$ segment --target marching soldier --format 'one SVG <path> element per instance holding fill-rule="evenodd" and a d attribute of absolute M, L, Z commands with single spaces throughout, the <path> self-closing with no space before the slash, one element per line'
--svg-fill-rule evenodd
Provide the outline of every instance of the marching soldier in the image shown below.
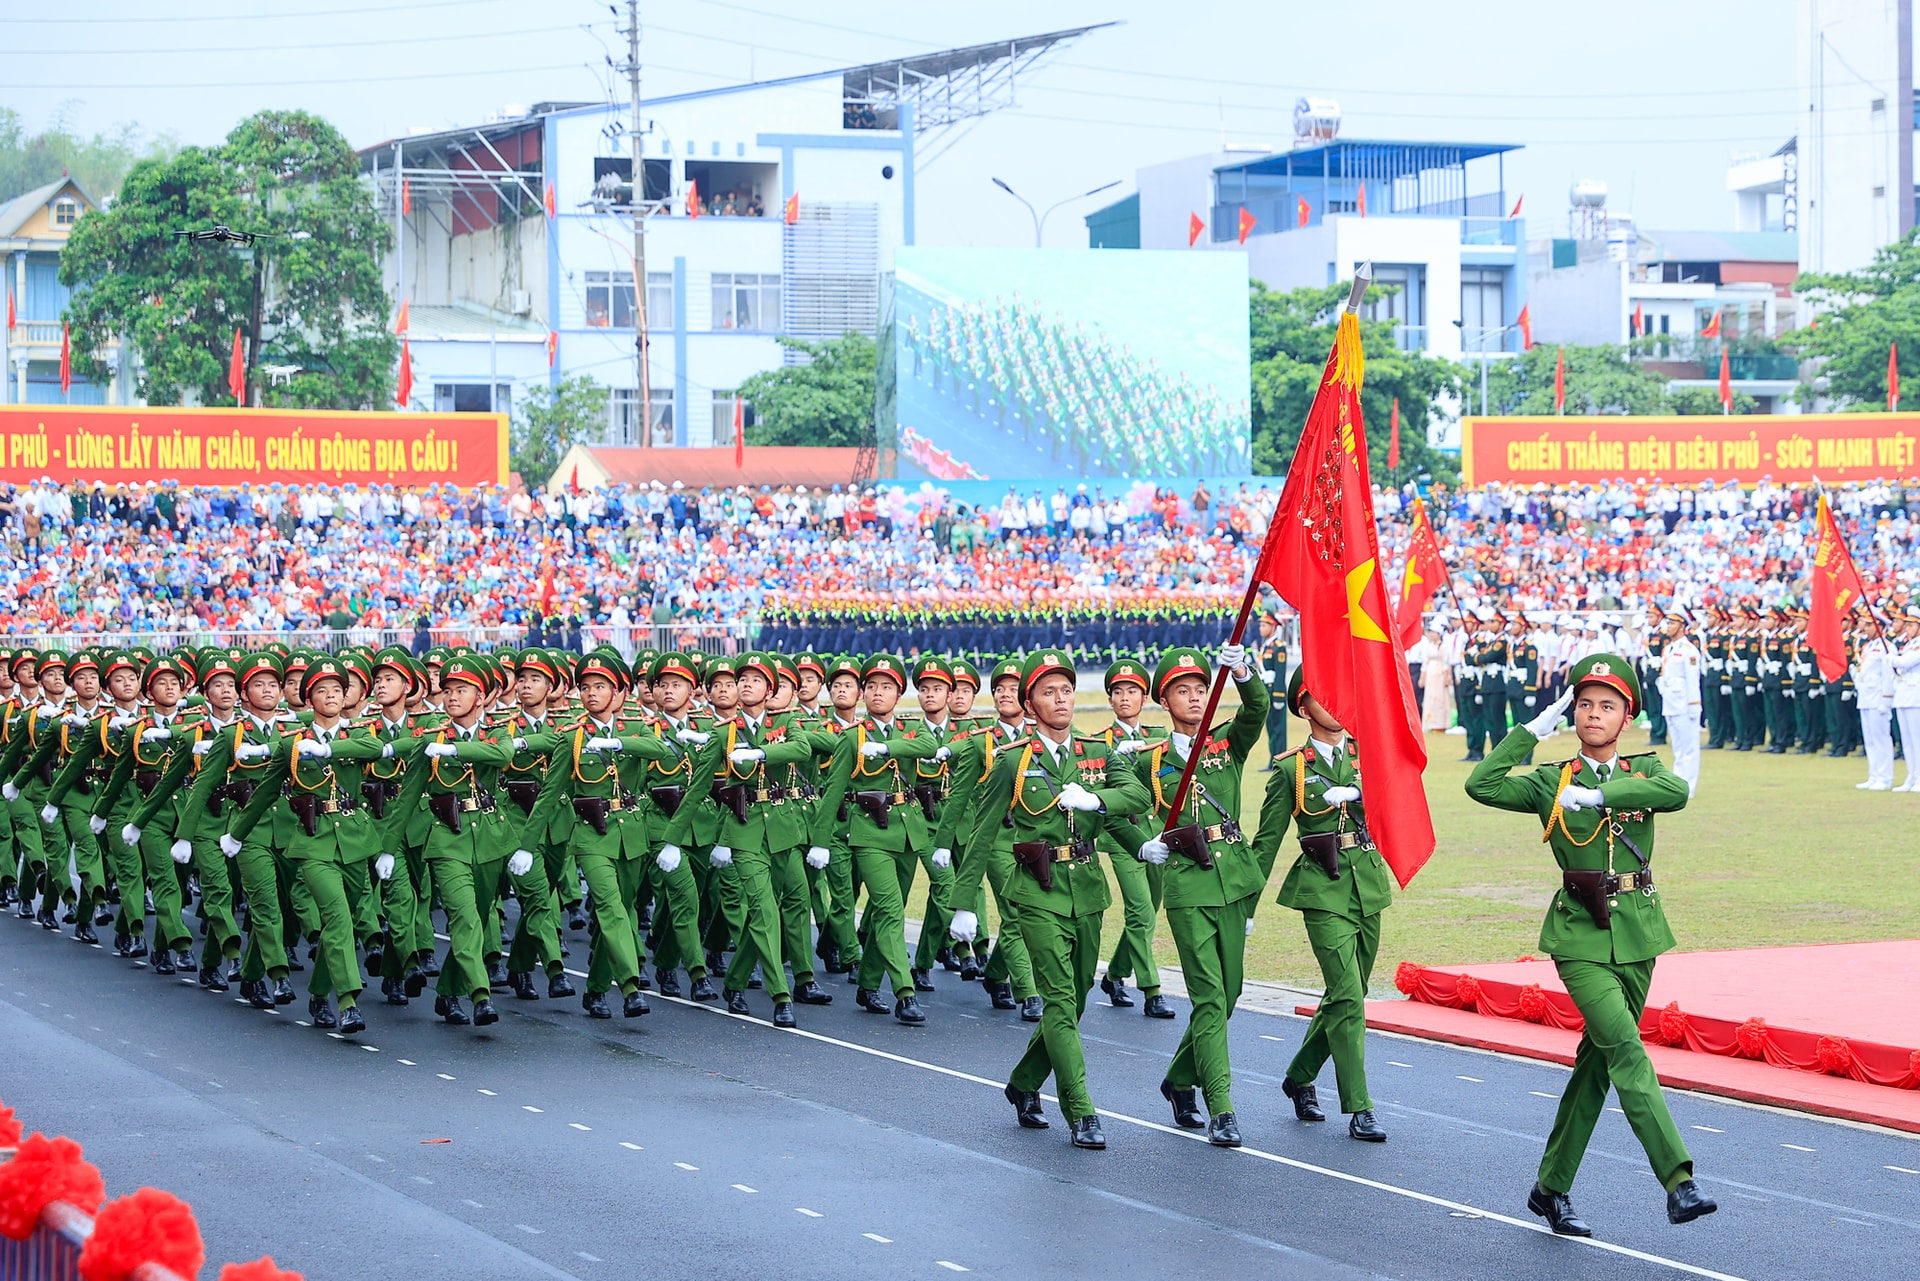
<path fill-rule="evenodd" d="M 1686 808 L 1688 786 L 1655 756 L 1621 757 L 1618 738 L 1639 710 L 1639 682 L 1629 662 L 1613 654 L 1594 654 L 1577 660 L 1562 698 L 1533 720 L 1514 729 L 1466 781 L 1467 795 L 1484 805 L 1538 816 L 1564 880 L 1548 911 L 1540 942 L 1584 1020 L 1584 1030 L 1527 1207 L 1561 1235 L 1589 1236 L 1592 1229 L 1576 1214 L 1568 1194 L 1611 1085 L 1667 1196 L 1667 1217 L 1678 1225 L 1718 1209 L 1693 1179 L 1693 1162 L 1670 1115 L 1638 1028 L 1657 956 L 1675 946 L 1651 871 L 1655 815 Z M 1570 707 L 1581 750 L 1571 759 L 1515 775 L 1514 768 Z"/>
<path fill-rule="evenodd" d="M 917 991 L 935 991 L 930 972 L 936 963 L 955 973 L 963 968 L 950 945 L 949 927 L 953 908 L 954 874 L 950 847 L 935 847 L 924 852 L 921 862 L 930 884 L 920 934 L 910 969 Z M 956 683 L 948 660 L 932 655 L 919 659 L 910 670 L 921 713 L 920 728 L 951 749 L 963 735 L 953 723 L 950 706 Z M 912 792 L 936 834 L 952 789 L 951 761 L 947 757 L 917 759 L 911 778 Z M 911 880 L 903 889 L 903 899 L 911 894 Z"/>
<path fill-rule="evenodd" d="M 366 763 L 362 785 L 371 817 L 383 840 L 375 865 L 386 923 L 380 966 L 382 991 L 388 1005 L 404 1006 L 423 993 L 428 978 L 438 976 L 429 900 L 429 884 L 424 852 L 434 817 L 417 804 L 404 818 L 393 819 L 409 767 L 409 755 L 396 748 L 396 754 Z M 375 739 L 386 744 L 405 744 L 444 719 L 424 705 L 425 673 L 404 650 L 394 647 L 377 652 L 372 660 L 370 693 L 375 712 L 363 722 Z"/>
<path fill-rule="evenodd" d="M 1733 741 L 1732 674 L 1729 665 L 1731 633 L 1722 610 L 1707 610 L 1708 625 L 1704 632 L 1703 657 L 1702 704 L 1709 737 L 1703 750 L 1723 750 Z"/>
<path fill-rule="evenodd" d="M 1505 641 L 1506 658 L 1502 671 L 1503 709 L 1512 709 L 1514 715 L 1530 715 L 1536 704 L 1541 689 L 1540 658 L 1538 650 L 1528 635 L 1528 622 L 1523 614 L 1516 613 L 1508 620 L 1508 634 Z M 1497 741 L 1505 733 L 1504 710 L 1501 722 L 1492 730 L 1492 738 Z"/>
<path fill-rule="evenodd" d="M 1127 857 L 1110 859 L 1123 903 L 1123 926 L 1100 986 L 1115 1007 L 1130 1008 L 1134 1003 L 1124 983 L 1137 972 L 1147 1017 L 1171 1019 L 1176 1015 L 1161 994 L 1158 969 L 1152 952 L 1155 926 L 1163 894 L 1163 865 Z M 1106 692 L 1115 720 L 1102 734 L 1110 749 L 1135 753 L 1167 737 L 1164 728 L 1143 728 L 1138 721 L 1147 695 L 1148 674 L 1143 664 L 1130 658 L 1113 662 L 1105 676 Z M 1109 826 L 1108 836 L 1121 840 L 1118 823 Z M 1123 816 L 1122 822 L 1138 827 L 1137 816 Z M 1143 829 L 1136 841 L 1151 834 Z"/>
<path fill-rule="evenodd" d="M 533 856 L 530 872 L 514 879 L 513 890 L 521 909 L 505 968 L 516 999 L 537 1000 L 532 968 L 540 964 L 547 974 L 549 999 L 559 999 L 576 994 L 566 974 L 559 935 L 559 882 L 566 866 L 572 826 L 572 813 L 555 809 L 545 830 L 524 829 L 521 841 Z M 530 816 L 555 754 L 562 749 L 567 736 L 550 715 L 550 705 L 557 698 L 559 665 L 548 650 L 533 648 L 520 653 L 514 672 L 515 706 L 496 719 L 493 731 L 513 744 L 515 756 L 501 775 L 501 787 L 508 803 L 524 818 Z"/>
<path fill-rule="evenodd" d="M 682 851 L 666 852 L 664 834 L 686 802 L 694 781 L 697 765 L 690 747 L 707 744 L 710 735 L 694 728 L 689 712 L 698 683 L 698 672 L 689 654 L 669 652 L 656 656 L 649 668 L 649 685 L 654 697 L 656 731 L 671 754 L 665 759 L 647 759 L 641 801 L 648 809 L 648 833 L 659 834 L 650 878 L 655 906 L 653 951 L 656 966 L 655 979 L 663 996 L 681 996 L 676 970 L 684 964 L 689 977 L 691 999 L 701 1002 L 720 999 L 709 977 L 701 934 L 701 899 L 692 864 Z"/>

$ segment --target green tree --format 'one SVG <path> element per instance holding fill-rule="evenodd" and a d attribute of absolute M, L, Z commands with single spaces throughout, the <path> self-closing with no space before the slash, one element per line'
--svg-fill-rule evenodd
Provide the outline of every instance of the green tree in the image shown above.
<path fill-rule="evenodd" d="M 1920 405 L 1920 230 L 1879 249 L 1870 265 L 1856 272 L 1840 274 L 1804 274 L 1795 282 L 1794 290 L 1822 307 L 1817 324 L 1789 336 L 1803 356 L 1821 359 L 1820 373 L 1828 382 L 1824 394 L 1845 412 L 1886 409 L 1888 353 L 1898 343 L 1902 391 L 1898 408 Z M 1812 389 L 1802 389 L 1804 399 Z"/>
<path fill-rule="evenodd" d="M 391 332 L 380 260 L 391 232 L 359 178 L 355 154 L 333 126 L 304 112 L 262 112 L 240 123 L 217 148 L 185 148 L 173 157 L 136 163 L 112 207 L 81 216 L 62 254 L 61 277 L 76 290 L 69 307 L 76 367 L 97 378 L 106 372 L 94 353 L 113 335 L 126 335 L 140 355 L 140 393 L 152 404 L 178 404 L 194 395 L 203 404 L 228 403 L 227 373 L 235 327 L 247 333 L 250 379 L 269 406 L 356 409 L 384 408 L 391 400 L 399 343 Z M 179 233 L 219 223 L 262 235 L 251 248 L 189 241 Z M 298 367 L 291 376 L 268 387 L 258 373 L 267 364 Z"/>
<path fill-rule="evenodd" d="M 1670 389 L 1666 392 L 1661 412 L 1672 415 L 1720 415 L 1723 411 L 1718 388 L 1693 386 Z M 1734 391 L 1732 410 L 1735 415 L 1755 413 L 1758 409 L 1758 404 L 1754 397 L 1744 392 Z"/>
<path fill-rule="evenodd" d="M 859 446 L 873 431 L 878 352 L 873 339 L 852 331 L 840 338 L 820 343 L 780 336 L 781 346 L 809 355 L 810 363 L 787 366 L 753 375 L 743 383 L 738 393 L 752 405 L 755 421 L 746 428 L 747 443 L 756 445 Z"/>
<path fill-rule="evenodd" d="M 1621 346 L 1570 346 L 1561 348 L 1540 344 L 1517 357 L 1496 363 L 1488 374 L 1489 413 L 1497 415 L 1555 415 L 1555 366 L 1560 352 L 1564 351 L 1566 406 L 1567 414 L 1659 414 L 1666 405 L 1666 379 L 1643 365 L 1630 362 Z"/>
<path fill-rule="evenodd" d="M 1346 285 L 1277 292 L 1256 281 L 1251 285 L 1250 342 L 1254 471 L 1261 474 L 1283 474 L 1291 462 L 1333 341 L 1340 310 L 1349 292 Z M 1391 405 L 1398 398 L 1401 416 L 1401 475 L 1407 478 L 1423 470 L 1444 481 L 1456 477 L 1455 464 L 1427 444 L 1428 423 L 1441 412 L 1440 401 L 1462 394 L 1464 373 L 1452 362 L 1398 348 L 1390 322 L 1362 321 L 1363 346 L 1367 362 L 1362 397 L 1370 465 L 1375 477 L 1384 481 L 1391 428 Z"/>
<path fill-rule="evenodd" d="M 171 134 L 144 141 L 137 125 L 121 124 L 113 132 L 84 139 L 70 128 L 69 119 L 79 104 L 70 102 L 61 106 L 49 128 L 37 134 L 29 134 L 18 112 L 0 107 L 0 203 L 70 174 L 95 201 L 104 201 L 116 195 L 127 173 L 139 159 L 164 159 L 178 151 L 178 142 Z"/>
<path fill-rule="evenodd" d="M 573 443 L 603 438 L 609 419 L 609 390 L 585 375 L 565 378 L 542 394 L 538 389 L 522 397 L 509 432 L 510 463 L 530 489 L 546 484 Z"/>

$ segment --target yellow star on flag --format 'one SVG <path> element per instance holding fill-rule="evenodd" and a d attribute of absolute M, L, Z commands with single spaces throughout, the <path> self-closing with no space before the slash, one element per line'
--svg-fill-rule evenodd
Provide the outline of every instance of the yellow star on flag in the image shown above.
<path fill-rule="evenodd" d="M 1388 637 L 1378 622 L 1365 612 L 1361 605 L 1361 600 L 1374 574 L 1377 563 L 1376 559 L 1370 558 L 1346 574 L 1346 587 L 1349 604 L 1348 619 L 1351 633 L 1355 638 L 1387 643 Z"/>

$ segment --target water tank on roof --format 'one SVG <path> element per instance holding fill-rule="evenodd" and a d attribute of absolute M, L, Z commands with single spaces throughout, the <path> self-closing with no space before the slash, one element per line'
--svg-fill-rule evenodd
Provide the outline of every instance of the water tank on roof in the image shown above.
<path fill-rule="evenodd" d="M 1569 196 L 1570 202 L 1575 208 L 1586 208 L 1599 209 L 1606 204 L 1608 189 L 1605 181 L 1594 179 L 1579 179 L 1572 185 Z"/>
<path fill-rule="evenodd" d="M 1312 98 L 1303 96 L 1296 101 L 1293 119 L 1296 145 L 1331 142 L 1337 137 L 1341 121 L 1341 110 L 1337 101 L 1325 98 Z"/>

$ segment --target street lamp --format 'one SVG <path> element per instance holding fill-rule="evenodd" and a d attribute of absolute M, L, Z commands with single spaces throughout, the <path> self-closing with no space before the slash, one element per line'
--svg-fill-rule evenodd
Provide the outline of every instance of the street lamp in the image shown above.
<path fill-rule="evenodd" d="M 1481 412 L 1483 417 L 1488 415 L 1488 369 L 1492 350 L 1504 350 L 1504 339 L 1506 334 L 1518 328 L 1518 324 L 1501 326 L 1497 328 L 1479 330 L 1481 337 L 1477 353 L 1479 357 L 1482 407 Z M 1465 328 L 1463 319 L 1456 319 L 1452 323 L 1462 331 L 1463 347 L 1465 339 Z M 1498 345 L 1490 350 L 1487 345 L 1487 335 L 1493 336 Z"/>
<path fill-rule="evenodd" d="M 1041 247 L 1045 221 L 1050 214 L 1064 205 L 1091 196 L 1120 185 L 1120 180 L 1114 180 L 1085 192 L 1058 201 L 1043 211 L 1036 211 L 1035 207 L 1002 179 L 995 177 L 990 180 L 1026 207 L 1034 224 L 1036 249 Z"/>

